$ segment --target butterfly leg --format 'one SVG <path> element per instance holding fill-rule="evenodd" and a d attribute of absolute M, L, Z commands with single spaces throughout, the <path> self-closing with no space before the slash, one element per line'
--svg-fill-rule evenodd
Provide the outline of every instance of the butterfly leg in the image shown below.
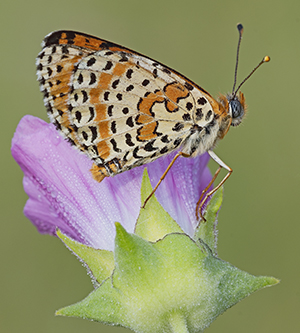
<path fill-rule="evenodd" d="M 199 217 L 205 222 L 206 222 L 206 220 L 202 214 L 201 210 L 206 201 L 207 201 L 208 197 L 215 193 L 225 182 L 229 177 L 233 171 L 230 167 L 225 164 L 213 151 L 209 150 L 208 152 L 211 157 L 219 166 L 215 174 L 210 182 L 207 187 L 203 190 L 201 195 L 197 203 L 196 208 L 196 216 L 198 221 Z M 209 188 L 215 180 L 220 172 L 222 168 L 223 168 L 229 172 L 226 175 L 218 185 L 214 188 L 211 191 L 207 192 Z M 205 196 L 203 200 L 202 199 L 205 194 Z"/>
<path fill-rule="evenodd" d="M 148 197 L 147 197 L 142 206 L 142 208 L 145 208 L 146 205 L 149 200 L 156 191 L 159 186 L 165 177 L 172 166 L 179 156 L 187 157 L 191 156 L 187 154 L 182 152 L 178 152 L 174 157 L 163 174 L 154 188 Z"/>
<path fill-rule="evenodd" d="M 201 213 L 201 209 L 207 198 L 204 198 L 206 199 L 202 201 L 202 199 L 205 194 L 211 186 L 217 177 L 222 168 L 220 165 L 219 167 L 215 173 L 213 177 L 205 189 L 203 190 L 199 199 L 196 206 L 196 217 L 198 221 L 200 217 L 205 221 L 206 221 L 204 217 L 203 217 Z M 200 216 L 199 218 L 199 214 L 200 212 Z"/>

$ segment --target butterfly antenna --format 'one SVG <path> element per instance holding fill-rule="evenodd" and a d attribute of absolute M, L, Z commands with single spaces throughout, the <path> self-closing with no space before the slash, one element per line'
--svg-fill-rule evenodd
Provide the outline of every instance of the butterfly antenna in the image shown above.
<path fill-rule="evenodd" d="M 262 60 L 251 72 L 240 84 L 236 90 L 234 91 L 233 95 L 235 96 L 238 91 L 241 87 L 253 74 L 263 63 L 268 62 L 270 61 L 270 57 L 269 56 L 265 56 Z"/>
<path fill-rule="evenodd" d="M 232 94 L 234 94 L 236 83 L 237 78 L 237 74 L 239 58 L 239 53 L 241 41 L 242 38 L 243 28 L 242 24 L 238 24 L 237 27 L 239 33 L 239 37 L 237 49 L 236 62 L 234 78 L 234 83 L 232 91 Z"/>

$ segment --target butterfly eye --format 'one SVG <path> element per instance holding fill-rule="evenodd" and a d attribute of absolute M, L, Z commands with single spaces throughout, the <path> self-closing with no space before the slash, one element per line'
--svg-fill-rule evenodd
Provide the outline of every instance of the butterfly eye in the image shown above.
<path fill-rule="evenodd" d="M 243 115 L 244 117 L 245 112 L 244 108 L 240 101 L 237 97 L 232 98 L 234 99 L 229 99 L 229 114 L 231 115 L 232 119 L 231 125 L 234 126 L 238 126 L 242 121 Z"/>
<path fill-rule="evenodd" d="M 240 102 L 236 99 L 235 99 L 231 101 L 230 100 L 229 107 L 229 111 L 233 119 L 240 118 L 242 118 L 244 114 L 244 110 Z"/>

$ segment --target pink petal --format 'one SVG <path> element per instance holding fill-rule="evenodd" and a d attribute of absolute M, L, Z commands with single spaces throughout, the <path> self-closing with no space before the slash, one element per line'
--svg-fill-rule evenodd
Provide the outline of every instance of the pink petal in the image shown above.
<path fill-rule="evenodd" d="M 115 233 L 114 221 L 119 221 L 129 232 L 133 232 L 135 223 L 138 216 L 141 204 L 140 199 L 140 190 L 143 166 L 125 172 L 97 183 L 92 177 L 89 171 L 92 165 L 92 161 L 77 149 L 71 146 L 56 130 L 54 126 L 32 116 L 26 116 L 20 121 L 12 142 L 12 154 L 24 173 L 24 188 L 29 197 L 24 209 L 24 213 L 36 226 L 39 232 L 55 235 L 56 226 L 74 239 L 93 247 L 112 250 Z M 203 188 L 207 185 L 211 178 L 210 172 L 206 166 L 209 158 L 207 154 L 201 157 L 193 158 L 178 158 L 155 194 L 163 206 L 188 234 L 192 235 L 197 222 L 195 216 L 195 207 Z M 147 166 L 152 185 L 156 184 L 174 156 L 175 152 L 146 165 Z"/>

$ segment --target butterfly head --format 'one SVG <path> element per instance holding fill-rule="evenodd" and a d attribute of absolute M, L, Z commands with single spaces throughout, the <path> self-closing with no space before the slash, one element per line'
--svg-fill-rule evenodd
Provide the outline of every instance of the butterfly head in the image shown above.
<path fill-rule="evenodd" d="M 227 129 L 228 130 L 230 125 L 233 126 L 237 126 L 242 122 L 243 118 L 244 117 L 247 110 L 244 94 L 240 91 L 239 94 L 234 94 L 220 95 L 219 97 L 219 101 L 220 109 L 223 110 L 222 113 L 224 115 L 223 119 L 224 125 Z"/>
<path fill-rule="evenodd" d="M 232 118 L 231 122 L 231 126 L 237 126 L 241 123 L 244 116 L 246 112 L 246 107 L 244 95 L 241 91 L 238 96 L 236 95 L 232 95 L 232 94 L 227 96 L 228 104 L 228 113 L 231 117 Z"/>

